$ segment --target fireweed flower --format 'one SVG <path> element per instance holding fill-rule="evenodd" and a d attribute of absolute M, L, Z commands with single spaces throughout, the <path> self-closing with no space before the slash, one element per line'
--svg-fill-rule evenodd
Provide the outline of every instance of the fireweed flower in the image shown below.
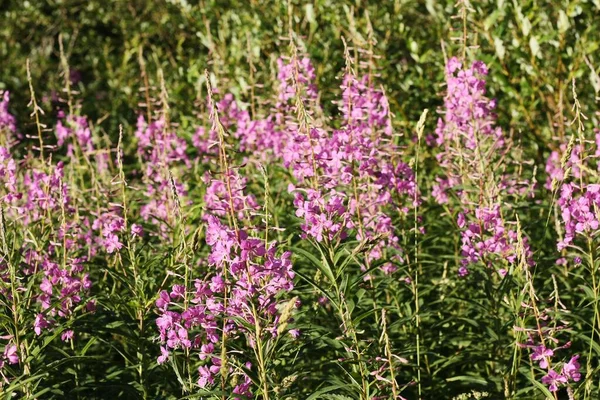
<path fill-rule="evenodd" d="M 581 235 L 595 235 L 599 228 L 599 217 L 598 212 L 600 205 L 600 184 L 592 184 L 582 187 L 573 183 L 565 183 L 561 186 L 560 193 L 560 197 L 557 202 L 561 209 L 561 215 L 564 226 L 565 232 L 563 240 L 559 241 L 557 245 L 559 251 L 572 244 L 576 236 Z"/>
<path fill-rule="evenodd" d="M 588 146 L 593 143 L 594 149 L 585 149 L 581 142 L 572 137 L 569 143 L 560 143 L 557 150 L 551 152 L 546 163 L 546 170 L 547 176 L 545 188 L 549 190 L 554 190 L 562 184 L 575 183 L 575 181 L 580 184 L 587 181 L 586 172 L 596 169 L 600 170 L 600 133 L 600 129 L 594 129 L 594 141 L 584 141 L 584 145 Z M 559 184 L 553 187 L 553 185 Z"/>
<path fill-rule="evenodd" d="M 303 238 L 310 236 L 319 242 L 323 241 L 325 236 L 328 240 L 333 240 L 336 236 L 343 240 L 347 235 L 345 229 L 352 227 L 350 216 L 346 211 L 344 195 L 333 190 L 328 193 L 325 199 L 319 190 L 307 189 L 305 195 L 298 191 L 296 193 L 294 202 L 297 217 L 304 219 L 305 223 L 301 225 L 303 232 Z"/>
<path fill-rule="evenodd" d="M 100 248 L 101 246 L 109 255 L 118 251 L 124 246 L 119 239 L 119 233 L 123 232 L 125 228 L 125 222 L 123 218 L 119 216 L 114 212 L 105 212 L 98 216 L 94 221 L 92 225 L 92 229 L 99 232 L 97 236 L 97 242 Z"/>
<path fill-rule="evenodd" d="M 131 235 L 135 237 L 142 237 L 143 235 L 143 227 L 140 225 L 135 223 L 131 225 Z"/>
<path fill-rule="evenodd" d="M 40 292 L 37 296 L 37 301 L 42 312 L 38 314 L 33 325 L 35 333 L 39 336 L 45 330 L 51 329 L 59 320 L 68 319 L 73 313 L 74 307 L 83 302 L 92 285 L 89 275 L 84 271 L 84 265 L 87 260 L 87 253 L 84 249 L 83 245 L 89 245 L 87 229 L 83 229 L 75 223 L 67 224 L 65 231 L 60 230 L 56 246 L 50 246 L 45 252 L 39 252 L 28 248 L 27 271 L 37 271 L 43 277 L 39 286 Z M 73 338 L 73 333 L 69 333 L 63 340 Z M 67 259 L 64 264 L 59 260 L 66 255 Z M 86 308 L 92 310 L 93 306 L 88 303 Z M 63 254 L 62 246 L 66 246 Z"/>
<path fill-rule="evenodd" d="M 531 349 L 530 359 L 538 364 L 539 368 L 546 370 L 546 375 L 542 377 L 542 383 L 548 385 L 550 391 L 557 391 L 561 385 L 571 382 L 578 382 L 581 378 L 579 359 L 579 355 L 573 355 L 569 361 L 562 364 L 562 369 L 560 373 L 557 372 L 561 363 L 554 359 L 559 352 L 572 346 L 570 341 L 560 346 L 555 346 L 560 342 L 554 336 L 556 332 L 562 330 L 566 327 L 560 324 L 556 325 L 550 325 L 545 322 L 549 317 L 546 310 L 543 309 L 539 317 L 541 322 L 537 329 L 526 329 L 528 337 L 527 343 L 523 344 L 519 344 L 519 347 Z M 551 348 L 552 342 L 556 345 Z"/>
<path fill-rule="evenodd" d="M 600 130 L 594 129 L 595 141 L 579 142 L 573 136 L 568 144 L 563 143 L 558 146 L 560 151 L 553 151 L 548 158 L 546 166 L 547 177 L 546 188 L 550 190 L 557 190 L 559 196 L 557 203 L 559 207 L 564 233 L 557 243 L 558 250 L 562 251 L 573 244 L 578 237 L 593 237 L 598 233 L 599 225 L 600 186 L 597 181 L 595 175 L 588 172 L 600 167 Z M 596 149 L 588 148 L 584 149 L 583 145 L 589 145 L 592 142 Z"/>
<path fill-rule="evenodd" d="M 485 97 L 486 91 L 485 87 L 486 83 L 484 78 L 488 73 L 487 65 L 480 61 L 476 61 L 468 68 L 463 69 L 462 63 L 456 58 L 451 58 L 446 68 L 447 95 L 445 99 L 445 112 L 444 119 L 439 118 L 436 133 L 436 142 L 438 146 L 457 140 L 463 144 L 466 149 L 474 150 L 480 145 L 478 136 L 494 138 L 494 148 L 503 148 L 504 140 L 502 130 L 494 125 L 496 117 L 493 111 L 496 105 L 495 100 L 490 100 Z"/>
<path fill-rule="evenodd" d="M 93 157 L 97 169 L 100 173 L 108 168 L 109 154 L 104 152 L 97 152 L 93 143 L 92 131 L 91 131 L 87 117 L 76 115 L 69 115 L 65 117 L 63 112 L 59 112 L 59 119 L 55 128 L 55 133 L 57 141 L 57 145 L 60 147 L 66 144 L 67 148 L 67 156 L 71 157 L 75 157 L 77 153 L 75 147 L 78 147 L 78 151 L 82 152 L 84 157 Z"/>
<path fill-rule="evenodd" d="M 552 369 L 550 369 L 547 375 L 542 378 L 542 383 L 548 385 L 551 392 L 554 392 L 558 390 L 559 386 L 568 382 L 567 378 L 561 374 L 558 373 Z"/>
<path fill-rule="evenodd" d="M 571 174 L 576 178 L 580 178 L 582 173 L 581 170 L 582 164 L 582 160 L 580 159 L 581 147 L 580 145 L 574 145 L 572 149 L 569 157 L 566 161 L 565 165 L 561 167 L 561 161 L 567 150 L 567 144 L 563 143 L 560 147 L 560 151 L 552 151 L 546 163 L 545 169 L 547 176 L 545 187 L 546 189 L 551 190 L 553 181 L 560 183 L 565 179 L 565 170 L 568 168 Z"/>
<path fill-rule="evenodd" d="M 291 169 L 294 176 L 300 183 L 308 179 L 315 178 L 316 161 L 321 158 L 326 139 L 328 135 L 326 131 L 316 126 L 312 126 L 307 122 L 312 120 L 314 111 L 319 109 L 317 101 L 318 94 L 315 82 L 316 78 L 312 64 L 309 58 L 292 57 L 288 62 L 282 58 L 278 60 L 278 78 L 279 84 L 277 101 L 275 108 L 274 124 L 281 133 L 278 137 L 282 140 L 281 153 L 276 155 L 280 157 L 285 167 Z"/>
<path fill-rule="evenodd" d="M 544 369 L 548 368 L 548 359 L 554 356 L 554 350 L 549 349 L 542 345 L 534 347 L 534 351 L 530 356 L 533 361 L 539 361 L 539 366 Z"/>
<path fill-rule="evenodd" d="M 495 261 L 504 259 L 511 263 L 515 263 L 517 254 L 516 250 L 517 240 L 517 233 L 513 230 L 507 230 L 500 211 L 500 206 L 496 204 L 491 208 L 484 207 L 475 209 L 475 220 L 467 224 L 464 220 L 465 217 L 463 213 L 459 213 L 459 226 L 463 225 L 464 229 L 461 233 L 463 264 L 465 268 L 472 264 L 483 261 L 491 268 Z M 532 253 L 529 248 L 527 238 L 523 237 L 523 244 L 525 248 L 525 255 L 529 264 L 532 265 Z"/>
<path fill-rule="evenodd" d="M 30 294 L 32 302 L 32 311 L 37 314 L 34 321 L 30 321 L 34 331 L 38 335 L 53 328 L 56 323 L 70 318 L 79 304 L 86 304 L 86 298 L 92 283 L 84 267 L 88 260 L 95 253 L 89 247 L 92 242 L 92 234 L 88 219 L 76 216 L 76 205 L 71 199 L 68 185 L 64 178 L 64 165 L 60 162 L 55 165 L 45 165 L 43 170 L 31 167 L 26 160 L 16 164 L 6 148 L 0 148 L 0 181 L 6 189 L 2 200 L 8 225 L 15 229 L 29 230 L 35 232 L 42 227 L 48 230 L 48 242 L 41 246 L 26 240 L 20 247 L 22 256 L 17 273 L 19 285 L 15 290 L 24 291 L 29 282 L 33 284 Z M 0 265 L 0 279 L 5 280 L 2 272 L 7 270 L 6 260 L 1 260 Z M 0 294 L 10 298 L 10 291 L 2 290 Z M 67 332 L 67 339 L 74 337 Z"/>
<path fill-rule="evenodd" d="M 581 379 L 580 366 L 578 360 L 580 355 L 576 355 L 571 358 L 569 362 L 564 364 L 562 370 L 562 375 L 568 379 L 577 382 Z"/>
<path fill-rule="evenodd" d="M 3 135 L 0 135 L 0 145 L 10 148 L 19 140 L 23 137 L 17 130 L 16 119 L 9 111 L 8 108 L 10 100 L 10 95 L 8 91 L 0 91 L 0 132 Z"/>
<path fill-rule="evenodd" d="M 163 118 L 148 122 L 141 114 L 138 118 L 135 135 L 138 141 L 138 152 L 143 164 L 143 177 L 146 187 L 145 193 L 146 203 L 141 207 L 140 214 L 145 221 L 150 221 L 160 227 L 160 235 L 165 235 L 168 228 L 167 222 L 173 216 L 176 205 L 173 199 L 173 190 L 180 197 L 187 196 L 187 187 L 175 177 L 170 176 L 169 171 L 174 171 L 182 167 L 190 168 L 191 164 L 186 152 L 187 148 L 187 142 L 178 136 L 167 127 Z"/>
<path fill-rule="evenodd" d="M 402 151 L 392 143 L 392 129 L 388 101 L 383 92 L 370 86 L 369 77 L 365 76 L 359 79 L 349 72 L 344 78 L 342 85 L 343 93 L 339 106 L 342 112 L 343 120 L 342 129 L 334 131 L 331 139 L 326 147 L 331 152 L 324 158 L 341 160 L 338 164 L 325 163 L 323 176 L 333 182 L 344 185 L 351 185 L 357 188 L 349 202 L 349 209 L 352 214 L 358 240 L 375 240 L 380 237 L 367 256 L 368 261 L 374 261 L 383 258 L 385 249 L 396 254 L 390 258 L 400 263 L 402 250 L 392 224 L 392 218 L 396 215 L 404 215 L 420 202 L 412 168 L 397 158 Z M 384 270 L 391 272 L 396 269 L 391 264 L 384 266 Z"/>
<path fill-rule="evenodd" d="M 500 199 L 508 195 L 522 196 L 527 194 L 530 188 L 529 184 L 512 175 L 495 176 L 493 165 L 509 151 L 508 142 L 500 128 L 495 126 L 496 116 L 494 112 L 496 102 L 487 98 L 485 77 L 488 73 L 487 65 L 480 61 L 475 61 L 470 67 L 466 67 L 455 57 L 448 61 L 446 68 L 447 93 L 444 101 L 443 118 L 439 118 L 435 136 L 435 143 L 441 149 L 436 157 L 445 174 L 437 178 L 432 191 L 433 198 L 440 204 L 450 203 L 450 194 L 454 193 L 461 203 L 471 205 L 465 209 L 459 209 L 458 225 L 461 230 L 462 251 L 463 261 L 458 275 L 466 276 L 470 265 L 483 262 L 489 267 L 493 267 L 498 261 L 506 260 L 510 263 L 515 263 L 517 252 L 517 232 L 506 223 L 500 204 Z M 528 264 L 533 264 L 527 238 L 523 238 L 524 250 Z M 482 198 L 481 193 L 486 193 L 486 199 Z"/>
<path fill-rule="evenodd" d="M 310 145 L 302 135 L 298 135 L 296 122 L 293 117 L 297 112 L 296 102 L 297 88 L 294 84 L 294 80 L 303 87 L 302 96 L 305 103 L 315 107 L 317 98 L 316 73 L 309 58 L 305 57 L 300 59 L 296 58 L 288 61 L 282 58 L 278 59 L 278 84 L 277 93 L 270 113 L 266 117 L 252 119 L 248 110 L 244 110 L 238 107 L 233 95 L 227 94 L 218 102 L 217 107 L 222 116 L 221 121 L 226 130 L 233 133 L 234 137 L 239 141 L 239 150 L 247 154 L 245 162 L 252 163 L 267 163 L 282 158 L 288 167 L 293 163 L 302 162 L 296 153 L 300 150 L 306 153 Z M 204 136 L 208 138 L 208 142 L 197 147 L 205 147 L 216 142 L 216 134 L 211 131 L 207 134 L 203 132 Z M 303 176 L 300 167 L 296 173 Z M 319 135 L 315 130 L 311 135 Z M 304 172 L 310 175 L 310 171 Z"/>
<path fill-rule="evenodd" d="M 290 252 L 279 253 L 276 243 L 265 243 L 264 239 L 251 236 L 249 231 L 231 228 L 221 222 L 218 216 L 244 214 L 244 205 L 248 203 L 248 196 L 244 195 L 243 187 L 236 185 L 242 178 L 232 173 L 230 184 L 234 189 L 234 199 L 229 199 L 227 191 L 215 189 L 206 195 L 216 214 L 207 213 L 204 218 L 206 225 L 206 242 L 211 250 L 207 260 L 210 272 L 207 276 L 194 282 L 195 290 L 179 284 L 173 285 L 170 291 L 162 290 L 155 304 L 159 315 L 156 322 L 161 343 L 161 354 L 157 362 L 164 363 L 173 351 L 179 349 L 188 349 L 197 353 L 202 364 L 198 369 L 198 386 L 203 387 L 214 385 L 221 368 L 221 335 L 226 334 L 229 340 L 246 340 L 251 347 L 256 345 L 255 331 L 247 329 L 247 325 L 259 324 L 264 335 L 278 336 L 279 316 L 278 305 L 283 294 L 293 289 L 293 273 Z M 241 382 L 233 388 L 233 393 L 246 396 L 250 395 L 251 379 L 242 373 Z M 230 200 L 239 200 L 239 207 L 234 205 L 234 211 L 229 208 Z M 213 188 L 225 187 L 225 183 L 213 181 Z M 237 373 L 230 366 L 229 373 Z"/>
<path fill-rule="evenodd" d="M 2 200 L 6 206 L 10 207 L 18 202 L 22 197 L 23 193 L 17 186 L 17 165 L 15 161 L 12 157 L 8 148 L 4 147 L 0 147 L 0 185 L 4 187 L 5 194 L 3 196 Z"/>
<path fill-rule="evenodd" d="M 24 200 L 23 209 L 25 225 L 36 222 L 45 217 L 51 212 L 60 212 L 64 206 L 66 212 L 72 212 L 71 202 L 69 197 L 68 188 L 64 181 L 64 163 L 60 162 L 55 165 L 51 166 L 48 171 L 42 171 L 35 169 L 27 170 L 23 178 L 24 192 L 23 196 Z"/>
<path fill-rule="evenodd" d="M 213 214 L 222 217 L 232 214 L 236 215 L 238 219 L 243 220 L 247 212 L 260 209 L 255 197 L 249 194 L 245 194 L 244 190 L 246 186 L 247 180 L 234 170 L 230 170 L 225 179 L 228 179 L 229 186 L 221 179 L 211 179 L 208 173 L 203 177 L 204 182 L 208 185 L 204 197 L 204 201 L 208 210 Z M 231 189 L 231 198 L 229 191 Z"/>
<path fill-rule="evenodd" d="M 72 330 L 67 330 L 61 334 L 61 340 L 66 342 L 67 341 L 72 340 L 74 336 L 74 331 Z"/>
<path fill-rule="evenodd" d="M 219 151 L 218 142 L 219 142 L 217 130 L 213 129 L 207 129 L 203 126 L 199 126 L 196 130 L 192 138 L 192 143 L 198 152 L 199 158 L 202 163 L 206 164 L 210 162 L 212 158 L 218 157 Z M 236 127 L 243 124 L 242 120 L 249 120 L 249 114 L 239 108 L 234 96 L 230 93 L 226 93 L 216 106 L 222 116 L 221 122 L 226 130 L 231 131 L 237 131 Z M 213 88 L 213 93 L 218 93 L 218 88 Z M 208 97 L 205 101 L 209 102 Z"/>
<path fill-rule="evenodd" d="M 314 70 L 310 59 L 306 57 L 302 58 L 293 57 L 287 63 L 282 57 L 278 61 L 278 96 L 274 112 L 273 122 L 280 133 L 274 137 L 282 142 L 274 146 L 281 152 L 274 154 L 282 159 L 285 167 L 291 167 L 295 178 L 301 181 L 314 175 L 313 163 L 307 161 L 312 159 L 313 154 L 318 157 L 320 141 L 326 134 L 323 130 L 305 125 L 307 121 L 297 121 L 297 115 L 303 110 L 303 119 L 312 119 L 311 113 L 318 108 L 317 99 L 318 95 Z"/>
<path fill-rule="evenodd" d="M 86 118 L 81 116 L 75 116 L 69 115 L 64 122 L 60 119 L 57 123 L 55 133 L 56 131 L 57 142 L 58 146 L 62 146 L 69 137 L 74 137 L 83 152 L 88 153 L 94 151 L 91 132 Z M 69 144 L 68 156 L 73 156 L 73 145 Z"/>
<path fill-rule="evenodd" d="M 289 190 L 295 197 L 296 216 L 302 219 L 303 238 L 312 238 L 318 242 L 343 240 L 351 234 L 360 240 L 373 242 L 367 253 L 367 263 L 378 260 L 391 253 L 390 259 L 396 263 L 402 263 L 402 250 L 392 222 L 394 215 L 404 215 L 418 202 L 413 170 L 397 158 L 401 152 L 392 142 L 392 132 L 388 101 L 383 92 L 370 86 L 368 76 L 357 79 L 353 74 L 347 74 L 342 81 L 342 97 L 338 104 L 342 114 L 341 129 L 328 129 L 319 120 L 313 125 L 301 119 L 312 120 L 312 110 L 318 109 L 316 87 L 312 82 L 312 71 L 306 59 L 299 60 L 292 58 L 289 63 L 280 62 L 280 89 L 278 109 L 287 112 L 287 117 L 276 120 L 275 125 L 285 120 L 284 136 L 288 138 L 281 155 L 284 166 L 290 168 L 296 182 Z M 381 269 L 387 273 L 393 272 L 397 267 L 389 262 Z M 302 103 L 305 116 L 297 114 Z"/>
<path fill-rule="evenodd" d="M 257 116 L 256 119 L 252 119 L 249 110 L 240 108 L 232 93 L 226 93 L 216 104 L 220 117 L 220 121 L 226 131 L 236 139 L 239 152 L 246 154 L 244 162 L 249 164 L 266 163 L 272 161 L 281 155 L 289 134 L 281 122 L 288 106 L 280 102 L 273 112 L 262 118 Z M 218 142 L 218 134 L 214 128 L 206 129 L 203 125 L 197 128 L 192 138 L 192 143 L 198 152 L 199 161 L 207 165 L 218 156 L 219 149 Z M 213 93 L 218 93 L 217 89 L 213 87 Z"/>
<path fill-rule="evenodd" d="M 8 112 L 8 108 L 10 100 L 10 95 L 8 91 L 0 91 L 0 95 L 1 99 L 0 104 L 0 129 L 5 129 L 12 133 L 16 133 L 16 120 L 14 116 Z"/>
<path fill-rule="evenodd" d="M 10 344 L 5 345 L 4 351 L 0 357 L 0 372 L 5 364 L 19 364 L 19 358 L 17 349 L 16 345 L 8 343 Z"/>
<path fill-rule="evenodd" d="M 577 240 L 594 237 L 598 234 L 600 227 L 600 186 L 595 180 L 595 175 L 588 172 L 593 171 L 600 155 L 600 132 L 595 130 L 595 149 L 594 153 L 583 147 L 587 142 L 582 143 L 572 138 L 568 144 L 563 143 L 558 146 L 558 150 L 551 153 L 546 164 L 547 179 L 545 188 L 552 191 L 557 190 L 558 195 L 557 204 L 564 233 L 560 235 L 557 244 L 557 248 L 563 255 L 555 262 L 560 265 L 567 265 L 566 250 L 571 247 L 577 248 Z M 581 378 L 579 359 L 579 355 L 573 355 L 570 360 L 562 365 L 562 371 L 558 373 L 557 368 L 549 369 L 547 374 L 542 378 L 542 382 L 548 385 L 550 390 L 554 392 L 571 381 L 578 382 Z M 582 260 L 579 255 L 574 255 L 573 260 L 576 267 L 581 266 Z M 540 361 L 540 368 L 549 368 L 548 363 Z"/>

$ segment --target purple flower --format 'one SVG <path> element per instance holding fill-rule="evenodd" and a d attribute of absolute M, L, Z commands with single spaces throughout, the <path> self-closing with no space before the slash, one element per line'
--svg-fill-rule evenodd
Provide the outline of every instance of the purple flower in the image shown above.
<path fill-rule="evenodd" d="M 131 227 L 131 235 L 135 237 L 139 237 L 143 236 L 143 229 L 141 225 L 136 224 L 132 224 Z"/>
<path fill-rule="evenodd" d="M 17 348 L 14 344 L 12 345 L 7 345 L 4 350 L 3 357 L 6 360 L 8 360 L 9 364 L 16 364 L 19 362 L 19 358 L 17 350 Z"/>
<path fill-rule="evenodd" d="M 553 349 L 549 349 L 542 345 L 534 347 L 534 352 L 530 355 L 531 359 L 535 361 L 539 361 L 540 368 L 546 369 L 548 366 L 548 360 L 555 355 Z"/>
<path fill-rule="evenodd" d="M 172 290 L 169 296 L 173 299 L 183 299 L 185 296 L 185 286 L 181 285 L 173 285 Z"/>
<path fill-rule="evenodd" d="M 201 280 L 194 281 L 195 291 L 186 291 L 185 285 L 173 284 L 170 294 L 165 290 L 160 292 L 156 305 L 159 316 L 156 321 L 163 350 L 160 361 L 166 360 L 166 353 L 172 349 L 189 349 L 195 351 L 201 361 L 210 358 L 212 364 L 202 365 L 198 370 L 199 374 L 198 385 L 204 387 L 214 384 L 214 376 L 220 371 L 220 360 L 212 355 L 221 353 L 222 349 L 214 348 L 220 345 L 223 332 L 233 336 L 238 332 L 245 332 L 249 343 L 256 343 L 254 330 L 248 330 L 246 326 L 255 324 L 255 318 L 260 317 L 265 332 L 277 331 L 278 306 L 283 294 L 293 289 L 294 274 L 292 270 L 291 255 L 288 251 L 279 254 L 276 243 L 265 244 L 264 238 L 250 236 L 248 232 L 239 228 L 234 229 L 221 222 L 215 214 L 207 214 L 204 219 L 206 223 L 206 242 L 210 248 L 208 260 L 210 273 Z M 235 387 L 239 394 L 247 394 L 251 380 Z M 227 302 L 223 301 L 221 293 L 227 293 Z M 225 194 L 216 191 L 217 197 Z M 186 296 L 194 296 L 186 302 Z M 245 196 L 240 191 L 240 199 Z"/>
<path fill-rule="evenodd" d="M 0 131 L 6 132 L 6 136 L 8 140 L 8 147 L 11 147 L 15 139 L 15 136 L 20 139 L 20 136 L 17 132 L 16 124 L 16 120 L 14 116 L 8 112 L 8 108 L 10 100 L 10 95 L 8 91 L 0 91 Z"/>
<path fill-rule="evenodd" d="M 565 230 L 565 235 L 563 240 L 559 242 L 557 246 L 558 250 L 562 250 L 572 243 L 578 235 L 591 235 L 598 231 L 600 223 L 595 211 L 600 205 L 600 185 L 588 185 L 581 188 L 571 183 L 564 183 L 561 187 L 561 192 L 559 200 L 557 202 L 561 208 L 561 214 Z M 581 263 L 581 258 L 577 258 Z"/>
<path fill-rule="evenodd" d="M 198 368 L 199 374 L 199 378 L 198 382 L 197 382 L 200 388 L 204 388 L 209 384 L 213 384 L 214 382 L 214 374 L 209 367 L 205 366 L 202 366 Z"/>
<path fill-rule="evenodd" d="M 104 241 L 104 245 L 108 254 L 111 254 L 119 250 L 123 247 L 123 245 L 119 240 L 116 234 L 110 233 L 105 237 Z"/>
<path fill-rule="evenodd" d="M 61 340 L 65 342 L 73 339 L 74 335 L 74 331 L 72 330 L 67 330 L 61 334 Z"/>
<path fill-rule="evenodd" d="M 568 382 L 567 378 L 561 374 L 558 373 L 551 369 L 547 372 L 549 373 L 543 377 L 541 382 L 549 386 L 549 391 L 553 392 L 557 391 L 560 385 Z"/>
<path fill-rule="evenodd" d="M 512 263 L 516 262 L 518 240 L 516 231 L 507 228 L 506 223 L 501 214 L 500 204 L 496 204 L 491 207 L 479 207 L 475 209 L 475 220 L 465 225 L 461 234 L 463 262 L 466 266 L 485 260 L 490 262 L 490 259 L 505 259 Z M 524 250 L 524 255 L 529 266 L 533 264 L 532 255 L 527 238 L 523 236 L 522 243 Z"/>
<path fill-rule="evenodd" d="M 569 362 L 563 365 L 562 374 L 569 379 L 577 382 L 581 379 L 580 366 L 578 360 L 580 355 L 576 355 L 571 358 Z"/>
<path fill-rule="evenodd" d="M 41 334 L 42 330 L 51 326 L 51 323 L 42 315 L 44 314 L 38 314 L 36 317 L 34 324 L 34 331 L 38 336 Z"/>
<path fill-rule="evenodd" d="M 200 360 L 204 360 L 209 357 L 214 353 L 214 345 L 213 343 L 209 343 L 207 344 L 203 344 L 201 347 L 201 351 L 199 355 Z"/>
<path fill-rule="evenodd" d="M 170 303 L 170 298 L 169 294 L 166 290 L 162 290 L 159 294 L 159 298 L 157 299 L 155 304 L 160 310 L 165 311 L 166 311 L 168 306 Z"/>
<path fill-rule="evenodd" d="M 466 221 L 464 213 L 463 214 L 462 212 L 458 214 L 457 223 L 459 227 L 459 228 L 463 228 L 465 225 Z"/>

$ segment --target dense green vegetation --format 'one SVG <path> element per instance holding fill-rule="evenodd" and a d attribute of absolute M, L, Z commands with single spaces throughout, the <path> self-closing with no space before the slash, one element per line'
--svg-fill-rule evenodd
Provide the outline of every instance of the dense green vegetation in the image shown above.
<path fill-rule="evenodd" d="M 600 194 L 599 189 L 600 1 L 354 1 L 164 0 L 150 1 L 8 0 L 0 4 L 0 145 L 1 218 L 0 223 L 0 393 L 7 398 L 48 398 L 343 399 L 561 398 L 594 399 L 600 397 Z"/>

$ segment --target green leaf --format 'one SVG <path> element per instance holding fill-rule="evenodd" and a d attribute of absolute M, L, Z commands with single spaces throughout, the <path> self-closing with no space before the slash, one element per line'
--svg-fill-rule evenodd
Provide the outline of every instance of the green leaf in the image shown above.
<path fill-rule="evenodd" d="M 485 386 L 489 385 L 488 384 L 488 382 L 482 377 L 478 376 L 460 375 L 461 376 L 456 376 L 445 379 L 449 382 L 459 381 L 464 382 L 473 383 Z"/>
<path fill-rule="evenodd" d="M 308 260 L 324 274 L 328 279 L 330 284 L 334 284 L 335 280 L 333 272 L 325 260 L 319 261 L 314 255 L 307 251 L 303 249 L 295 247 L 292 247 L 292 252 L 297 255 L 301 256 Z"/>
<path fill-rule="evenodd" d="M 323 398 L 322 396 L 327 393 L 331 392 L 335 390 L 338 390 L 344 386 L 341 385 L 332 385 L 321 389 L 309 396 L 306 400 L 318 400 Z"/>
<path fill-rule="evenodd" d="M 537 389 L 545 395 L 547 399 L 553 399 L 554 397 L 552 394 L 545 385 L 535 379 L 531 376 L 531 372 L 528 368 L 524 367 L 520 369 L 521 374 L 525 376 Z"/>

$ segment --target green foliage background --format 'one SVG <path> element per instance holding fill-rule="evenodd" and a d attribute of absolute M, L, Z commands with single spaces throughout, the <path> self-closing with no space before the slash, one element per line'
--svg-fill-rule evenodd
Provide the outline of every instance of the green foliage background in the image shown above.
<path fill-rule="evenodd" d="M 9 0 L 0 7 L 3 23 L 0 29 L 0 55 L 3 60 L 0 72 L 0 85 L 14 93 L 13 110 L 23 116 L 28 98 L 25 64 L 27 57 L 31 61 L 34 86 L 41 94 L 62 88 L 57 40 L 63 34 L 70 66 L 81 73 L 82 83 L 80 87 L 84 113 L 95 119 L 110 115 L 103 125 L 108 130 L 120 123 L 131 124 L 139 101 L 140 77 L 138 50 L 141 45 L 148 62 L 148 74 L 153 81 L 158 66 L 164 70 L 173 111 L 185 115 L 193 112 L 204 70 L 208 68 L 236 92 L 247 98 L 249 87 L 248 48 L 252 51 L 256 68 L 255 82 L 269 86 L 275 73 L 274 59 L 287 51 L 286 41 L 280 40 L 288 31 L 288 7 L 286 1 L 189 1 L 185 0 L 81 1 L 74 0 L 36 1 Z M 571 79 L 578 79 L 578 93 L 586 115 L 591 116 L 600 85 L 597 73 L 589 66 L 598 65 L 597 54 L 600 38 L 598 17 L 599 1 L 472 1 L 467 23 L 471 55 L 487 62 L 491 70 L 490 94 L 498 98 L 501 122 L 527 140 L 531 139 L 541 146 L 564 127 L 559 115 L 566 115 Z M 316 0 L 304 2 L 292 1 L 293 30 L 304 38 L 306 49 L 317 69 L 319 85 L 325 96 L 333 98 L 339 87 L 337 77 L 344 66 L 342 36 L 357 43 L 366 43 L 370 21 L 383 85 L 387 92 L 399 125 L 415 121 L 423 108 L 435 109 L 441 100 L 444 54 L 458 55 L 462 26 L 454 1 L 385 1 L 381 2 Z"/>
<path fill-rule="evenodd" d="M 204 99 L 204 68 L 215 74 L 221 90 L 229 90 L 248 103 L 252 86 L 258 96 L 269 96 L 276 77 L 276 58 L 289 53 L 286 39 L 290 22 L 316 67 L 322 105 L 333 115 L 338 111 L 331 101 L 340 95 L 339 80 L 344 64 L 342 37 L 360 47 L 373 42 L 380 82 L 387 94 L 398 130 L 410 133 L 424 108 L 434 110 L 443 102 L 445 57 L 460 55 L 463 23 L 454 1 L 336 1 L 210 0 L 190 1 L 8 0 L 0 3 L 0 88 L 11 91 L 11 112 L 17 116 L 20 131 L 31 135 L 36 129 L 30 118 L 26 60 L 30 61 L 33 86 L 38 96 L 49 99 L 64 88 L 58 42 L 61 34 L 71 70 L 81 74 L 81 80 L 75 87 L 83 116 L 88 115 L 95 126 L 116 144 L 119 124 L 123 125 L 127 144 L 133 131 L 144 85 L 140 57 L 141 51 L 150 85 L 158 86 L 158 69 L 164 74 L 172 117 L 186 132 L 199 111 L 198 99 Z M 472 1 L 466 17 L 468 58 L 485 60 L 490 69 L 488 85 L 490 96 L 498 99 L 499 125 L 522 144 L 526 157 L 539 166 L 538 179 L 543 182 L 542 166 L 550 151 L 570 134 L 573 79 L 589 128 L 598 126 L 600 18 L 600 1 L 497 1 Z M 502 299 L 510 284 L 501 285 L 493 296 L 484 295 L 489 288 L 481 286 L 466 292 L 449 277 L 457 257 L 447 255 L 457 244 L 441 233 L 453 228 L 436 217 L 444 211 L 425 203 L 423 213 L 428 233 L 422 245 L 429 249 L 422 257 L 424 282 L 421 297 L 422 338 L 427 359 L 422 378 L 426 398 L 447 398 L 475 389 L 503 396 L 502 360 L 510 359 L 511 341 L 497 334 L 510 328 L 497 319 L 498 305 L 489 303 L 490 298 Z M 78 321 L 83 328 L 92 326 L 90 342 L 79 359 L 69 359 L 67 369 L 51 370 L 43 396 L 100 397 L 113 396 L 162 398 L 179 396 L 176 378 L 171 370 L 153 364 L 147 377 L 150 393 L 133 381 L 136 352 L 146 348 L 148 364 L 157 357 L 151 325 L 146 332 L 136 330 L 127 294 L 114 292 L 108 304 L 89 321 Z M 303 377 L 289 388 L 290 398 L 304 399 L 320 390 L 321 376 L 327 376 L 332 385 L 343 386 L 340 369 L 327 353 L 340 346 L 333 331 L 340 327 L 316 306 L 305 311 L 315 325 L 303 327 L 310 339 L 301 349 L 286 349 L 296 362 L 277 364 L 277 381 L 296 375 Z M 389 326 L 391 339 L 410 362 L 400 376 L 405 383 L 416 377 L 412 296 L 399 282 L 386 282 L 381 293 L 395 293 L 395 298 L 385 300 L 394 306 L 394 322 Z M 555 239 L 539 222 L 528 222 L 524 228 L 536 241 L 536 259 L 540 270 L 553 268 Z M 576 284 L 558 279 L 564 302 L 575 308 L 584 301 L 571 294 Z M 546 216 L 538 209 L 523 208 L 524 221 L 545 221 Z M 532 398 L 542 393 L 531 383 L 520 385 L 520 398 Z M 161 260 L 145 260 L 149 277 L 160 276 Z M 151 304 L 159 282 L 148 280 L 143 301 Z M 547 295 L 553 290 L 550 271 L 541 276 L 540 290 Z M 43 100 L 44 120 L 50 126 L 57 112 Z M 72 374 L 80 373 L 84 367 L 86 377 L 74 390 L 68 383 Z M 574 342 L 574 351 L 587 348 L 586 337 Z M 355 304 L 368 304 L 364 293 L 356 293 Z M 582 311 L 580 326 L 594 317 Z M 307 259 L 298 262 L 298 268 L 312 269 Z M 435 118 L 428 118 L 427 131 L 434 130 Z M 410 386 L 404 394 L 411 399 L 417 390 Z M 363 335 L 377 337 L 376 328 Z M 423 189 L 429 185 L 424 172 Z"/>

